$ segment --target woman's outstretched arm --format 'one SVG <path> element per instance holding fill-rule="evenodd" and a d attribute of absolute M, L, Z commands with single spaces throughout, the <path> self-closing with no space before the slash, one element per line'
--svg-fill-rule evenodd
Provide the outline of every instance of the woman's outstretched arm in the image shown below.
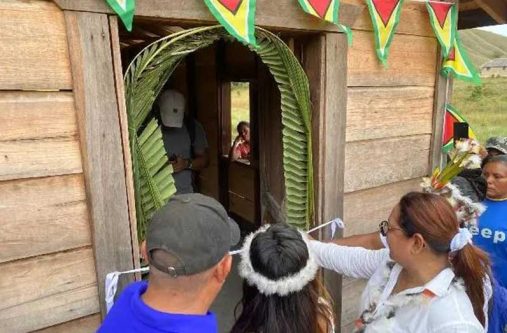
<path fill-rule="evenodd" d="M 314 254 L 318 264 L 322 267 L 350 277 L 369 279 L 381 264 L 382 266 L 389 258 L 389 251 L 385 249 L 381 250 L 370 250 L 359 247 L 353 247 L 337 245 L 332 243 L 325 243 L 317 241 L 310 241 L 310 249 Z"/>

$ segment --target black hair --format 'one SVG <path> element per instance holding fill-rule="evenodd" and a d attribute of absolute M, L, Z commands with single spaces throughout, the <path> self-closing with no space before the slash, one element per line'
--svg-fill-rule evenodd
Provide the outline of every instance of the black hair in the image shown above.
<path fill-rule="evenodd" d="M 301 291 L 291 293 L 285 296 L 261 294 L 254 286 L 250 286 L 245 282 L 243 288 L 243 298 L 236 307 L 236 312 L 241 305 L 242 310 L 230 333 L 284 333 L 291 332 L 306 333 L 325 332 L 331 323 L 326 323 L 324 330 L 318 330 L 322 320 L 331 318 L 329 303 L 326 308 L 319 300 L 319 289 L 318 280 L 316 279 L 304 287 Z M 252 241 L 250 251 L 250 257 L 253 269 L 272 280 L 277 280 L 298 272 L 306 265 L 309 257 L 309 250 L 300 233 L 294 228 L 282 223 L 278 223 L 271 226 L 264 232 L 257 235 Z"/>
<path fill-rule="evenodd" d="M 507 155 L 497 155 L 495 156 L 489 156 L 484 159 L 482 163 L 482 167 L 486 166 L 489 163 L 498 162 L 502 163 L 507 164 Z"/>
<path fill-rule="evenodd" d="M 250 126 L 249 122 L 244 121 L 240 121 L 237 126 L 236 128 L 239 135 L 240 134 L 241 134 L 242 129 L 245 127 L 250 127 Z"/>

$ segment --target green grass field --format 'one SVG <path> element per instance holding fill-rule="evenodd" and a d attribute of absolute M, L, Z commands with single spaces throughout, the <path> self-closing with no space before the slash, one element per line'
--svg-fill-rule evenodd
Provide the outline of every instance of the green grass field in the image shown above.
<path fill-rule="evenodd" d="M 467 120 L 477 136 L 480 142 L 484 143 L 487 138 L 493 136 L 507 136 L 507 78 L 483 78 L 483 86 L 476 86 L 460 81 L 455 80 L 451 104 L 460 111 Z"/>

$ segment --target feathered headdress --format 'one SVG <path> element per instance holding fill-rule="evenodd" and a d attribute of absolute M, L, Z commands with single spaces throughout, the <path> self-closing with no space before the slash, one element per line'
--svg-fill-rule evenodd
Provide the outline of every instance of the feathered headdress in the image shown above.
<path fill-rule="evenodd" d="M 465 227 L 476 226 L 478 217 L 485 211 L 485 206 L 479 202 L 475 202 L 470 198 L 462 194 L 462 191 L 455 185 L 450 182 L 465 169 L 473 169 L 480 168 L 481 160 L 480 154 L 483 149 L 476 140 L 470 139 L 464 139 L 456 142 L 456 146 L 454 150 L 449 153 L 450 160 L 445 167 L 441 170 L 437 167 L 433 172 L 431 177 L 424 177 L 421 186 L 424 192 L 433 193 L 445 197 L 453 207 L 456 212 L 460 226 Z"/>

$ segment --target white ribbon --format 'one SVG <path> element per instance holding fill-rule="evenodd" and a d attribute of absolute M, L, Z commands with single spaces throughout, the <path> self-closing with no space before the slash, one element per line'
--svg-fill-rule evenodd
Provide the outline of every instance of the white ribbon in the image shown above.
<path fill-rule="evenodd" d="M 458 251 L 462 249 L 468 244 L 472 244 L 472 235 L 468 229 L 466 228 L 460 228 L 458 232 L 453 238 L 451 241 L 450 248 L 450 252 L 454 252 Z"/>
<path fill-rule="evenodd" d="M 340 218 L 336 218 L 332 220 L 313 228 L 306 232 L 309 233 L 310 233 L 331 224 L 331 238 L 334 238 L 337 228 L 344 229 L 345 227 L 344 223 Z"/>
<path fill-rule="evenodd" d="M 334 238 L 335 233 L 337 229 L 337 228 L 344 229 L 345 227 L 344 223 L 340 218 L 336 218 L 334 219 L 311 229 L 306 232 L 307 234 L 325 227 L 329 225 L 331 225 L 331 238 Z M 235 255 L 241 253 L 243 250 L 243 246 L 241 249 L 230 251 L 229 252 L 230 255 Z"/>
<path fill-rule="evenodd" d="M 105 299 L 107 311 L 108 313 L 114 304 L 114 300 L 117 290 L 119 276 L 123 274 L 128 274 L 141 272 L 145 272 L 149 271 L 149 267 L 145 267 L 137 269 L 120 272 L 116 271 L 107 274 L 105 280 Z M 331 238 L 334 238 L 335 233 L 337 228 L 344 229 L 345 227 L 343 222 L 340 218 L 336 218 L 332 220 L 313 228 L 305 233 L 310 233 L 317 230 L 325 227 L 331 224 Z M 239 249 L 228 253 L 231 255 L 235 255 L 241 253 L 243 249 Z"/>
<path fill-rule="evenodd" d="M 107 313 L 110 310 L 114 303 L 114 298 L 116 294 L 119 276 L 123 274 L 128 274 L 140 272 L 145 272 L 149 271 L 149 267 L 145 267 L 137 269 L 120 272 L 116 271 L 107 274 L 105 280 L 105 298 Z"/>

